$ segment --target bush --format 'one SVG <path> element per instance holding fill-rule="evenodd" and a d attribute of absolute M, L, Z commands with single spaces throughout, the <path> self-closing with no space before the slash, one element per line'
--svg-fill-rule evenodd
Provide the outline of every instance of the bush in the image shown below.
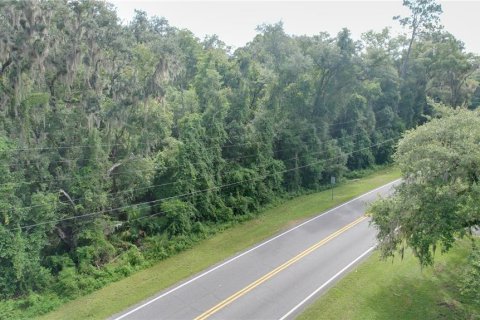
<path fill-rule="evenodd" d="M 32 317 L 32 318 L 41 314 L 46 313 L 54 309 L 58 306 L 62 304 L 63 301 L 55 294 L 44 294 L 40 295 L 40 294 L 31 293 L 27 298 L 23 300 L 22 308 L 27 310 L 25 316 Z"/>
<path fill-rule="evenodd" d="M 63 255 L 52 256 L 48 257 L 47 262 L 47 264 L 52 271 L 53 273 L 57 274 L 62 270 L 65 268 L 70 267 L 74 267 L 75 265 L 73 261 L 67 254 L 63 254 Z"/>
<path fill-rule="evenodd" d="M 132 266 L 140 266 L 144 264 L 145 263 L 145 259 L 142 253 L 136 246 L 132 246 L 129 250 L 124 253 L 127 263 Z"/>
<path fill-rule="evenodd" d="M 169 200 L 161 204 L 162 211 L 164 211 L 166 216 L 167 221 L 167 225 L 166 229 L 170 237 L 187 234 L 191 231 L 192 227 L 192 221 L 191 221 L 194 216 L 195 211 L 194 207 L 190 204 L 177 199 Z"/>
<path fill-rule="evenodd" d="M 102 286 L 101 285 L 101 284 L 97 282 L 98 281 L 91 276 L 82 274 L 78 278 L 78 286 L 79 290 L 82 294 L 89 293 Z"/>
<path fill-rule="evenodd" d="M 464 274 L 463 279 L 461 286 L 461 294 L 470 299 L 475 303 L 480 305 L 480 247 L 475 245 L 474 246 L 472 252 L 469 257 L 469 262 L 466 270 Z"/>
<path fill-rule="evenodd" d="M 54 287 L 55 291 L 61 296 L 65 296 L 71 298 L 77 296 L 79 293 L 78 276 L 75 267 L 67 267 L 60 271 L 57 277 L 57 281 Z"/>
<path fill-rule="evenodd" d="M 145 241 L 144 253 L 145 257 L 149 260 L 162 260 L 168 257 L 169 255 L 165 247 L 167 241 L 166 240 L 164 236 L 155 236 L 153 237 L 147 238 Z"/>
<path fill-rule="evenodd" d="M 80 234 L 79 239 L 80 246 L 76 249 L 76 253 L 77 259 L 80 263 L 79 267 L 80 269 L 87 268 L 89 265 L 93 264 L 98 267 L 106 263 L 111 260 L 111 258 L 115 256 L 116 250 L 114 246 L 105 238 L 103 231 L 97 228 L 93 230 L 85 230 Z"/>
<path fill-rule="evenodd" d="M 19 311 L 14 300 L 7 300 L 1 301 L 0 299 L 0 319 L 14 319 L 18 317 L 18 311 Z"/>

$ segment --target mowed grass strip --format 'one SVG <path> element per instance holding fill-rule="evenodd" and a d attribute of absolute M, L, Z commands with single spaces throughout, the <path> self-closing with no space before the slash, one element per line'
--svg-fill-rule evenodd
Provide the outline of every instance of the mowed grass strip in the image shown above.
<path fill-rule="evenodd" d="M 298 197 L 263 212 L 256 218 L 235 226 L 200 242 L 192 248 L 160 262 L 127 278 L 108 285 L 98 291 L 71 301 L 62 306 L 58 309 L 41 317 L 41 319 L 103 319 L 121 311 L 188 277 L 205 269 L 301 221 L 396 179 L 400 176 L 398 169 L 389 167 L 378 171 L 363 178 L 345 182 L 334 189 L 334 200 L 331 200 L 331 191 L 329 190 Z"/>
<path fill-rule="evenodd" d="M 436 254 L 435 266 L 421 269 L 418 262 L 410 252 L 405 254 L 403 261 L 398 257 L 393 260 L 381 261 L 377 251 L 340 281 L 304 311 L 297 319 L 304 320 L 339 319 L 343 320 L 393 319 L 403 320 L 408 319 L 416 320 L 421 319 L 480 319 L 480 306 L 462 297 L 459 290 L 459 285 L 472 243 L 466 240 L 462 240 L 449 252 L 444 255 Z"/>

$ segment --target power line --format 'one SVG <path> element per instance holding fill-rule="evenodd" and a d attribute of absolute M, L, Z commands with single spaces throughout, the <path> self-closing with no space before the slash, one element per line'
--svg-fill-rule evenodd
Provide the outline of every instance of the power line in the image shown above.
<path fill-rule="evenodd" d="M 367 118 L 362 118 L 362 119 L 346 121 L 347 122 L 342 122 L 330 124 L 329 126 L 340 125 L 346 124 L 353 123 L 357 122 L 371 120 Z M 378 123 L 376 118 L 376 114 L 374 114 L 375 118 L 375 123 Z M 392 122 L 391 122 L 388 124 L 392 124 Z"/>
<path fill-rule="evenodd" d="M 268 177 L 304 168 L 327 161 L 336 159 L 344 156 L 349 155 L 377 146 L 381 145 L 394 140 L 398 137 L 382 141 L 381 143 L 374 144 L 345 154 L 311 163 L 293 168 L 279 171 L 258 177 L 244 180 L 232 183 L 209 188 L 173 196 L 163 198 L 144 202 L 136 204 L 128 205 L 111 209 L 93 212 L 76 216 L 69 217 L 41 222 L 33 224 L 20 226 L 19 227 L 8 229 L 11 231 L 16 230 L 20 230 L 37 226 L 53 223 L 78 219 L 98 215 L 105 213 L 113 212 L 129 208 L 137 207 L 143 205 L 149 205 L 161 202 L 162 201 L 186 197 L 206 192 L 220 189 L 258 180 L 262 180 Z"/>
<path fill-rule="evenodd" d="M 148 186 L 144 187 L 136 188 L 114 192 L 107 193 L 106 196 L 125 194 L 133 193 L 133 191 L 146 190 L 179 183 L 184 182 L 190 182 L 198 180 L 196 179 L 189 179 L 187 180 L 179 180 L 171 182 L 153 185 Z M 48 203 L 46 204 L 41 204 L 30 206 L 26 206 L 17 208 L 18 210 L 31 209 L 45 206 L 49 205 Z M 253 155 L 241 156 L 241 157 L 222 159 L 225 160 L 235 160 L 243 158 L 254 157 L 259 154 L 251 154 Z M 74 203 L 85 198 L 86 197 L 78 197 L 80 198 L 68 199 Z M 293 160 L 298 159 L 298 155 L 296 157 L 288 159 L 276 159 L 282 161 L 289 161 Z M 275 151 L 278 152 L 288 150 L 294 150 L 297 148 L 285 148 L 287 149 L 282 149 Z M 164 169 L 180 167 L 187 166 L 182 164 L 182 166 L 178 166 L 164 167 Z M 342 138 L 353 137 L 359 135 L 360 133 L 356 134 L 342 137 Z M 313 155 L 321 153 L 325 151 L 318 151 L 320 152 L 308 153 L 308 155 Z M 339 139 L 330 139 L 324 142 L 334 141 Z M 0 186 L 9 184 L 7 183 L 0 185 Z M 116 197 L 112 197 L 110 200 L 114 199 Z M 59 192 L 62 190 L 58 190 L 55 192 Z M 202 162 L 192 163 L 197 164 Z M 226 171 L 228 172 L 223 173 L 230 173 L 230 171 Z M 74 179 L 72 178 L 67 180 Z"/>
<path fill-rule="evenodd" d="M 154 185 L 138 188 L 120 191 L 112 193 L 107 193 L 107 195 L 114 195 L 119 194 L 130 193 L 134 191 L 150 189 L 157 188 L 163 186 L 172 185 L 184 182 L 190 182 L 198 180 L 197 178 L 193 178 L 195 179 L 178 180 L 166 183 L 165 183 Z M 50 205 L 48 204 L 41 204 L 37 205 L 23 207 L 19 207 L 16 209 L 20 210 L 25 209 L 29 209 Z M 85 198 L 83 197 L 79 198 L 69 200 L 73 202 L 80 200 Z M 286 159 L 283 161 L 288 161 L 297 159 L 299 157 L 293 157 L 295 158 Z M 223 172 L 224 174 L 234 172 L 232 171 L 226 171 L 228 172 Z M 322 152 L 324 151 L 322 151 L 313 153 L 311 154 L 317 154 Z M 60 193 L 60 190 L 56 191 Z"/>
<path fill-rule="evenodd" d="M 37 147 L 15 148 L 4 151 L 10 152 L 19 151 L 28 151 L 35 150 L 33 151 L 50 150 L 59 150 L 76 149 L 89 148 L 93 145 L 65 145 L 67 146 L 44 147 Z M 368 120 L 366 117 L 362 119 L 354 120 L 343 122 L 327 124 L 328 127 L 333 126 L 346 124 L 363 121 Z M 126 143 L 100 144 L 96 145 L 99 146 L 106 147 L 121 146 L 125 146 L 128 142 Z M 145 142 L 137 142 L 136 145 L 152 145 L 151 143 Z M 240 136 L 231 136 L 226 138 L 239 137 L 244 136 L 242 135 Z M 125 123 L 124 123 L 126 126 L 131 126 Z M 227 145 L 223 147 L 229 147 Z"/>
<path fill-rule="evenodd" d="M 72 159 L 65 159 L 52 161 L 48 161 L 48 165 L 59 163 L 74 163 L 80 161 L 102 161 L 109 160 L 109 157 L 105 158 L 88 158 L 88 157 Z M 235 147 L 240 146 L 255 145 L 259 146 L 260 145 L 268 145 L 274 141 L 270 141 L 268 142 L 249 142 L 240 144 L 236 144 L 219 146 L 214 146 L 203 149 L 204 150 L 208 150 L 218 148 L 223 149 Z M 118 161 L 125 161 L 123 160 L 137 161 L 145 159 L 144 156 L 138 155 L 134 155 L 133 157 L 115 160 Z M 386 125 L 381 127 L 377 127 L 374 129 L 381 129 L 391 126 L 391 122 Z M 13 164 L 0 164 L 0 167 L 11 167 Z M 359 122 L 359 120 L 351 120 L 353 121 L 343 122 L 344 123 L 348 123 Z M 300 136 L 304 137 L 306 135 L 300 134 L 294 137 Z M 338 138 L 331 138 L 334 139 L 343 139 L 344 137 Z M 360 121 L 367 120 L 365 117 L 364 119 L 360 119 Z M 314 134 L 316 133 L 311 133 Z"/>
<path fill-rule="evenodd" d="M 54 178 L 46 180 L 41 179 L 28 181 L 14 182 L 9 182 L 0 184 L 0 186 L 9 185 L 30 185 L 36 183 L 46 183 L 58 181 L 62 182 L 65 181 L 69 181 L 75 179 L 75 177 L 66 177 L 64 178 Z M 339 141 L 347 138 L 354 137 L 358 135 L 365 134 L 362 132 L 357 132 L 357 133 L 350 135 L 343 136 L 338 138 L 332 138 L 321 142 L 325 143 L 332 141 Z M 222 158 L 222 160 L 234 160 L 253 157 L 257 156 L 257 153 L 252 155 L 244 156 L 232 158 Z M 142 170 L 134 170 L 129 172 L 140 173 L 158 169 L 154 167 L 154 168 Z M 178 165 L 176 166 L 172 166 L 162 167 L 162 169 L 181 168 L 187 165 Z M 272 152 L 276 153 L 288 150 L 293 150 L 297 148 L 285 148 L 283 149 L 275 150 Z M 112 176 L 125 174 L 121 172 L 114 172 L 107 175 L 108 176 Z M 144 158 L 138 158 L 131 158 L 126 160 L 134 161 L 139 160 L 144 160 Z M 197 162 L 195 163 L 190 163 L 193 165 L 203 163 L 201 162 Z M 381 129 L 389 126 L 378 127 L 375 129 Z M 238 145 L 232 145 L 232 146 L 246 145 L 244 144 L 240 144 Z M 71 160 L 72 162 L 79 160 Z M 51 164 L 56 162 L 50 162 Z M 69 160 L 63 160 L 66 161 L 71 161 Z M 257 143 L 260 145 L 262 143 Z"/>
<path fill-rule="evenodd" d="M 59 163 L 75 163 L 75 162 L 87 160 L 92 161 L 102 161 L 109 160 L 109 159 L 108 155 L 106 158 L 87 158 L 89 157 L 70 159 L 65 159 L 52 161 L 48 161 L 48 165 Z M 239 146 L 252 145 L 256 144 L 257 145 L 261 145 L 263 144 L 259 142 L 251 142 L 247 143 L 243 143 L 241 144 L 230 145 L 220 146 L 222 145 L 214 146 L 202 149 L 203 150 L 209 150 L 217 148 L 223 149 L 224 148 L 231 148 Z M 134 157 L 119 159 L 116 161 L 129 160 L 134 161 L 143 160 L 146 158 L 138 155 L 135 155 Z M 0 166 L 6 167 L 10 167 L 13 165 L 9 164 L 1 164 Z M 267 143 L 262 143 L 265 144 L 271 143 L 269 142 Z"/>
<path fill-rule="evenodd" d="M 159 184 L 143 187 L 126 190 L 118 191 L 119 192 L 108 193 L 105 195 L 114 195 L 127 193 L 131 193 L 134 191 L 150 189 L 157 188 L 163 186 L 171 185 L 184 182 L 190 182 L 198 180 L 195 178 L 193 179 L 179 180 L 166 183 Z M 19 210 L 28 209 L 32 209 L 37 207 L 41 207 L 49 205 L 50 204 L 41 204 L 37 205 L 30 206 L 20 207 L 15 208 Z M 73 203 L 77 201 L 86 198 L 84 197 L 79 197 L 81 198 L 70 199 Z M 296 157 L 288 159 L 284 159 L 281 161 L 289 161 L 293 160 L 298 159 L 298 155 Z M 325 151 L 318 151 L 320 152 L 316 152 L 307 154 L 308 155 L 313 155 L 322 153 Z M 224 173 L 224 174 L 233 172 L 235 171 L 227 171 L 222 173 Z M 57 190 L 58 193 L 61 190 Z M 288 150 L 293 150 L 289 148 Z M 281 159 L 276 159 L 279 160 Z"/>
<path fill-rule="evenodd" d="M 261 142 L 256 141 L 254 142 L 250 142 L 238 144 L 223 145 L 213 146 L 202 149 L 203 150 L 209 150 L 218 148 L 222 149 L 227 148 L 231 148 L 239 146 L 254 145 L 262 145 L 269 144 L 272 142 L 271 141 L 263 143 Z M 48 162 L 49 165 L 57 163 L 73 163 L 79 161 L 87 160 L 92 161 L 98 160 L 103 161 L 109 159 L 101 158 L 93 158 L 83 157 L 85 158 L 66 159 L 51 161 Z M 125 159 L 120 159 L 117 161 L 126 160 L 142 160 L 145 158 L 136 154 L 134 157 L 132 157 Z M 0 166 L 9 167 L 12 165 L 10 164 L 2 164 Z M 300 133 L 299 135 L 296 136 L 300 136 Z"/>

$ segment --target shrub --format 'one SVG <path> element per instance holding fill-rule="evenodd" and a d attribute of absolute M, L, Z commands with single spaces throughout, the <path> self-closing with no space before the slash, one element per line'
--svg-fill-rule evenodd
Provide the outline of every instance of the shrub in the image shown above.
<path fill-rule="evenodd" d="M 142 253 L 136 246 L 132 246 L 129 250 L 124 253 L 127 263 L 132 266 L 140 266 L 145 263 L 145 259 Z"/>
<path fill-rule="evenodd" d="M 464 273 L 463 280 L 461 286 L 461 293 L 466 297 L 472 299 L 475 303 L 480 305 L 480 247 L 475 245 L 469 257 L 469 263 L 465 272 Z"/>
<path fill-rule="evenodd" d="M 191 231 L 192 227 L 192 220 L 195 211 L 194 207 L 190 204 L 177 199 L 169 200 L 161 204 L 161 208 L 165 213 L 167 221 L 166 225 L 166 229 L 170 237 L 180 235 L 187 234 Z"/>
<path fill-rule="evenodd" d="M 78 276 L 75 267 L 67 267 L 60 271 L 57 277 L 57 281 L 54 287 L 55 290 L 59 295 L 69 297 L 76 297 L 79 293 Z"/>

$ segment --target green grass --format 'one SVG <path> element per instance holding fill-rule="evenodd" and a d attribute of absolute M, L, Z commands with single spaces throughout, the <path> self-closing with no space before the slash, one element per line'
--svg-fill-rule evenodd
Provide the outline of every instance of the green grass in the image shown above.
<path fill-rule="evenodd" d="M 111 284 L 93 293 L 69 302 L 52 312 L 45 315 L 40 319 L 103 319 L 149 297 L 181 280 L 186 278 L 247 248 L 305 219 L 398 178 L 400 174 L 397 168 L 385 168 L 362 178 L 344 183 L 335 188 L 334 200 L 331 200 L 331 191 L 329 190 L 298 197 L 263 212 L 256 218 L 237 225 L 199 243 L 192 248 L 160 262 L 127 278 Z"/>
<path fill-rule="evenodd" d="M 444 255 L 437 255 L 434 267 L 421 269 L 417 261 L 410 252 L 406 254 L 403 261 L 399 257 L 393 260 L 381 261 L 377 252 L 370 257 L 355 270 L 350 273 L 303 312 L 297 319 L 301 320 L 342 319 L 480 319 L 480 307 L 467 300 L 460 295 L 458 284 L 462 275 L 462 270 L 467 260 L 470 245 L 468 241 L 462 240 L 450 252 Z"/>

